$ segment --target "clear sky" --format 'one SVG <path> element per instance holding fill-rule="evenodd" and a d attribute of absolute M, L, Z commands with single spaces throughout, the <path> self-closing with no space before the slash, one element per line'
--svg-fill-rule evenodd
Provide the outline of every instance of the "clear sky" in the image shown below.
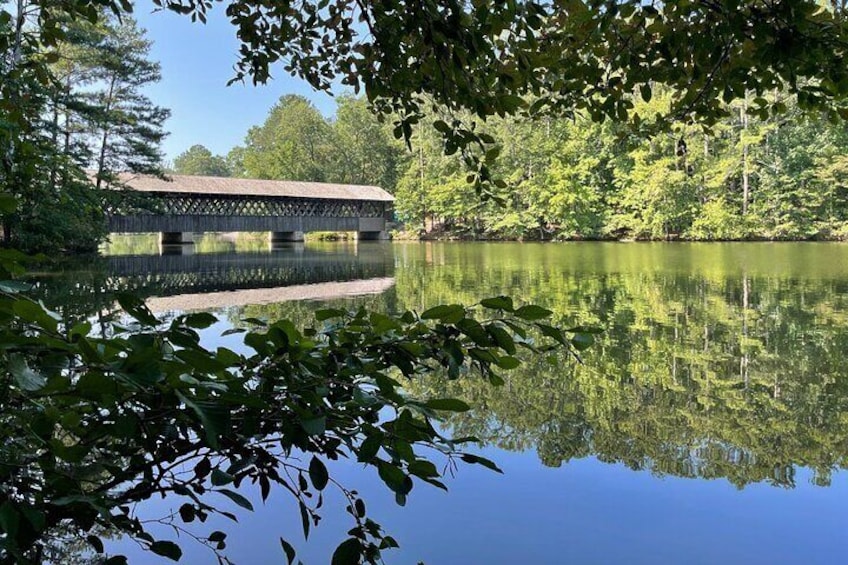
<path fill-rule="evenodd" d="M 215 3 L 207 24 L 192 23 L 188 17 L 162 11 L 153 13 L 154 5 L 148 0 L 135 3 L 135 17 L 153 42 L 151 58 L 160 62 L 162 67 L 162 81 L 148 89 L 148 94 L 155 104 L 171 109 L 172 115 L 165 127 L 171 133 L 162 145 L 166 158 L 171 160 L 190 146 L 198 143 L 207 146 L 213 153 L 226 154 L 233 146 L 241 144 L 249 127 L 263 122 L 270 107 L 284 94 L 300 94 L 306 96 L 326 115 L 334 113 L 335 103 L 328 95 L 316 92 L 305 82 L 291 77 L 278 68 L 274 79 L 264 86 L 254 86 L 250 83 L 225 86 L 232 75 L 238 47 L 234 27 L 227 21 L 223 4 Z"/>

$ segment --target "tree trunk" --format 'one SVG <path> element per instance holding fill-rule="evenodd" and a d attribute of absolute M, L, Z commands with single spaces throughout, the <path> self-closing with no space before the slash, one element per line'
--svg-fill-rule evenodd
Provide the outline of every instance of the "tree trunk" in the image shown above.
<path fill-rule="evenodd" d="M 750 193 L 749 188 L 749 174 L 748 151 L 748 145 L 744 138 L 747 132 L 748 126 L 747 103 L 747 92 L 746 92 L 740 112 L 741 132 L 740 136 L 742 139 L 742 215 L 746 217 L 748 210 Z"/>
<path fill-rule="evenodd" d="M 105 161 L 108 138 L 110 131 L 108 122 L 104 122 L 98 161 L 96 180 L 96 188 L 100 189 L 102 185 L 102 179 L 105 166 Z M 104 112 L 107 116 L 111 110 L 113 99 L 116 80 L 116 76 L 113 76 L 110 81 L 109 91 L 104 110 Z"/>

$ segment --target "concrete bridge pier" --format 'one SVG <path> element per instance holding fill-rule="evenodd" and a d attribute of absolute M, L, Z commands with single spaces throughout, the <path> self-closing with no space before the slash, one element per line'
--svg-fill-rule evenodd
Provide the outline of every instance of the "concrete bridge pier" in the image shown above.
<path fill-rule="evenodd" d="M 384 241 L 389 239 L 389 235 L 387 231 L 358 231 L 357 234 L 357 241 Z"/>
<path fill-rule="evenodd" d="M 194 243 L 194 236 L 193 232 L 159 232 L 159 242 L 160 246 L 181 245 Z"/>
<path fill-rule="evenodd" d="M 159 237 L 159 249 L 161 255 L 190 255 L 194 253 L 194 234 L 191 232 L 160 232 Z"/>
<path fill-rule="evenodd" d="M 162 232 L 159 236 L 159 247 L 160 255 L 192 255 L 195 250 L 193 233 L 189 232 Z"/>
<path fill-rule="evenodd" d="M 269 241 L 272 246 L 277 243 L 281 243 L 304 242 L 304 231 L 271 231 L 269 234 Z"/>

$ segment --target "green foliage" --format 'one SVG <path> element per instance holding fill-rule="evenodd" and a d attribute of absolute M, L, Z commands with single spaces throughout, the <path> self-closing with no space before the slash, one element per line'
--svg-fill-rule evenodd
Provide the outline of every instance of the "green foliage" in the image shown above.
<path fill-rule="evenodd" d="M 284 95 L 271 110 L 263 125 L 251 128 L 247 135 L 242 159 L 245 175 L 250 178 L 295 180 L 304 181 L 325 181 L 325 160 L 329 153 L 329 127 L 320 113 L 311 103 L 301 96 Z"/>
<path fill-rule="evenodd" d="M 202 145 L 193 145 L 174 159 L 174 173 L 182 175 L 192 175 L 226 177 L 231 176 L 230 168 L 226 158 L 217 155 L 213 155 L 207 148 Z"/>
<path fill-rule="evenodd" d="M 160 127 L 168 112 L 152 105 L 140 89 L 158 78 L 158 66 L 146 60 L 149 45 L 130 17 L 120 22 L 94 14 L 81 22 L 60 11 L 39 21 L 41 26 L 31 25 L 38 6 L 24 1 L 21 6 L 28 16 L 14 20 L 8 11 L 0 11 L 0 44 L 3 48 L 0 66 L 0 144 L 4 157 L 0 161 L 0 188 L 16 197 L 20 205 L 15 213 L 3 214 L 4 242 L 26 250 L 92 252 L 106 236 L 104 210 L 121 206 L 124 198 L 94 190 L 86 170 L 93 167 L 95 183 L 99 189 L 103 180 L 114 179 L 118 172 L 157 172 L 159 160 L 158 143 L 164 137 Z"/>
<path fill-rule="evenodd" d="M 765 95 L 778 89 L 798 98 L 801 108 L 823 107 L 834 117 L 848 113 L 843 47 L 846 34 L 845 6 L 812 0 L 766 3 L 757 1 L 719 0 L 712 2 L 673 0 L 658 5 L 637 0 L 580 0 L 563 4 L 534 1 L 518 3 L 373 3 L 356 7 L 350 0 L 308 1 L 293 11 L 286 5 L 267 6 L 244 0 L 227 6 L 227 15 L 237 27 L 241 44 L 235 80 L 249 78 L 261 84 L 270 78 L 272 65 L 281 62 L 285 71 L 304 79 L 318 90 L 331 91 L 338 82 L 364 94 L 378 112 L 393 119 L 395 135 L 408 141 L 432 104 L 447 110 L 446 119 L 435 120 L 447 154 L 460 153 L 478 189 L 495 194 L 491 136 L 477 128 L 482 120 L 509 115 L 555 116 L 572 115 L 577 109 L 595 121 L 628 121 L 640 128 L 645 117 L 634 111 L 633 93 L 652 103 L 657 89 L 665 88 L 670 94 L 662 116 L 713 125 L 728 113 L 723 104 L 755 94 L 757 116 L 764 119 L 783 110 L 783 102 Z M 157 0 L 157 5 L 204 20 L 209 4 L 196 0 Z"/>
<path fill-rule="evenodd" d="M 304 97 L 288 95 L 282 97 L 271 110 L 264 124 L 250 129 L 245 140 L 245 146 L 235 148 L 228 157 L 230 165 L 237 174 L 244 177 L 375 185 L 393 192 L 397 181 L 397 174 L 402 155 L 401 147 L 369 108 L 364 99 L 351 96 L 338 96 L 336 114 L 333 120 L 327 120 Z"/>
<path fill-rule="evenodd" d="M 503 375 L 505 387 L 492 387 L 473 379 L 420 381 L 411 386 L 413 394 L 435 398 L 458 397 L 471 404 L 471 410 L 449 416 L 453 435 L 472 435 L 500 449 L 536 452 L 544 465 L 557 466 L 586 456 L 659 475 L 725 480 L 739 487 L 761 482 L 790 489 L 799 479 L 799 466 L 813 471 L 815 484 L 829 484 L 832 477 L 846 469 L 848 383 L 844 377 L 844 353 L 848 347 L 848 297 L 843 290 L 848 272 L 848 249 L 843 245 L 788 244 L 779 246 L 751 244 L 626 245 L 598 244 L 535 245 L 483 244 L 471 246 L 431 243 L 410 247 L 397 274 L 397 301 L 402 307 L 434 299 L 459 303 L 475 292 L 519 293 L 555 312 L 553 319 L 561 324 L 576 310 L 581 323 L 604 329 L 580 365 L 557 367 L 538 357 Z M 426 263 L 427 255 L 439 262 L 437 268 Z"/>
<path fill-rule="evenodd" d="M 595 123 L 583 112 L 573 117 L 529 122 L 510 118 L 489 120 L 484 131 L 501 140 L 496 173 L 508 182 L 508 188 L 494 191 L 501 203 L 481 203 L 464 179 L 462 159 L 444 156 L 440 141 L 421 127 L 414 132 L 417 155 L 410 156 L 399 185 L 396 207 L 400 218 L 415 230 L 437 236 L 503 239 L 583 239 L 604 238 L 718 240 L 759 239 L 820 239 L 845 237 L 848 187 L 843 156 L 848 129 L 841 123 L 831 124 L 820 114 L 802 114 L 794 99 L 783 93 L 769 98 L 780 98 L 788 113 L 778 118 L 759 119 L 757 106 L 744 101 L 722 106 L 727 114 L 707 130 L 675 121 L 669 130 L 645 136 L 620 125 Z M 634 111 L 649 116 L 660 114 L 672 103 L 669 91 L 656 87 L 649 103 L 634 99 Z"/>

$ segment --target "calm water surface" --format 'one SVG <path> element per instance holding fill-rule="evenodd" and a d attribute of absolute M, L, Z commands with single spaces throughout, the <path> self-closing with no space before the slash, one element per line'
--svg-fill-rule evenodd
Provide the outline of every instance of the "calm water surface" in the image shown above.
<path fill-rule="evenodd" d="M 510 375 L 504 388 L 474 381 L 416 383 L 410 387 L 425 394 L 452 394 L 469 400 L 475 409 L 444 423 L 453 434 L 482 437 L 480 450 L 503 466 L 505 475 L 463 466 L 449 482 L 449 494 L 418 483 L 405 508 L 399 508 L 374 473 L 343 462 L 330 471 L 363 494 L 371 513 L 403 546 L 387 555 L 389 563 L 839 563 L 848 559 L 848 347 L 848 244 L 514 244 L 508 243 L 310 244 L 268 252 L 259 245 L 206 237 L 193 255 L 151 255 L 153 239 L 117 239 L 105 258 L 39 278 L 44 300 L 72 315 L 87 315 L 112 306 L 102 291 L 129 288 L 149 298 L 150 307 L 164 316 L 177 311 L 203 309 L 218 313 L 221 322 L 204 333 L 206 344 L 235 346 L 239 337 L 219 335 L 244 317 L 288 317 L 306 325 L 317 302 L 399 311 L 448 302 L 470 303 L 501 293 L 552 308 L 559 323 L 601 325 L 606 331 L 599 344 L 585 355 L 585 366 L 539 359 Z M 329 512 L 308 543 L 302 540 L 296 509 L 281 495 L 235 524 L 222 524 L 230 533 L 230 557 L 237 563 L 259 564 L 283 562 L 277 539 L 281 534 L 295 545 L 305 563 L 325 563 L 349 526 L 342 515 Z M 212 563 L 211 553 L 185 540 L 185 563 Z M 139 563 L 156 562 L 131 544 L 115 543 Z M 142 510 L 151 517 L 168 511 L 171 501 L 157 501 Z"/>

